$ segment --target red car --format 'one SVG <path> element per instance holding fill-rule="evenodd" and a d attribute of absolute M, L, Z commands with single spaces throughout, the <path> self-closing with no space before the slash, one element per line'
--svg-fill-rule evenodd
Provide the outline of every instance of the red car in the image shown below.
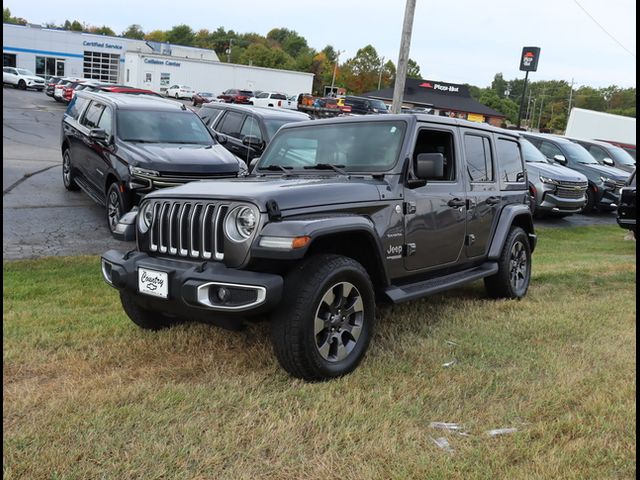
<path fill-rule="evenodd" d="M 209 92 L 199 92 L 194 94 L 192 98 L 193 106 L 197 106 L 200 105 L 214 101 L 215 98 L 213 94 Z"/>
<path fill-rule="evenodd" d="M 228 89 L 216 98 L 224 100 L 227 104 L 228 103 L 249 104 L 249 100 L 254 94 L 253 92 L 248 90 L 232 89 Z"/>
<path fill-rule="evenodd" d="M 121 85 L 103 85 L 96 88 L 97 91 L 101 91 L 114 93 L 135 94 L 142 94 L 155 96 L 164 98 L 157 93 L 150 90 Z"/>

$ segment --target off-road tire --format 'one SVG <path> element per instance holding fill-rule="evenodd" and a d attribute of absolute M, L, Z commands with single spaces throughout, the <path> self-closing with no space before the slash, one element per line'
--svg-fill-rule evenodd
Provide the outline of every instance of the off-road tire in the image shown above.
<path fill-rule="evenodd" d="M 491 298 L 496 298 L 519 299 L 525 296 L 529 286 L 531 275 L 531 253 L 528 235 L 521 227 L 512 227 L 504 244 L 498 263 L 499 269 L 497 273 L 484 279 L 485 287 L 488 294 Z M 522 275 L 517 274 L 515 275 L 520 281 L 514 283 L 513 278 L 515 265 L 514 264 L 514 246 L 520 246 L 523 250 L 515 249 L 525 255 L 526 267 Z M 521 265 L 519 260 L 516 264 Z M 518 253 L 519 258 L 522 256 Z"/>
<path fill-rule="evenodd" d="M 75 175 L 71 161 L 71 158 L 69 149 L 65 149 L 63 153 L 62 176 L 63 174 L 63 184 L 67 190 L 72 191 L 78 191 L 79 187 L 75 180 Z"/>
<path fill-rule="evenodd" d="M 271 317 L 271 339 L 275 354 L 281 365 L 292 376 L 310 381 L 326 380 L 348 374 L 356 368 L 363 358 L 372 337 L 375 321 L 375 298 L 372 283 L 365 269 L 356 261 L 348 257 L 322 254 L 310 257 L 298 265 L 286 275 L 284 282 L 284 290 L 280 308 Z M 345 282 L 355 287 L 362 301 L 361 329 L 353 347 L 344 359 L 331 361 L 324 358 L 320 352 L 315 331 L 315 321 L 325 296 L 335 285 Z"/>
<path fill-rule="evenodd" d="M 122 306 L 126 314 L 135 324 L 141 328 L 155 331 L 168 328 L 186 321 L 175 317 L 171 317 L 165 314 L 140 307 L 135 301 L 132 294 L 125 291 L 120 291 L 120 297 Z"/>

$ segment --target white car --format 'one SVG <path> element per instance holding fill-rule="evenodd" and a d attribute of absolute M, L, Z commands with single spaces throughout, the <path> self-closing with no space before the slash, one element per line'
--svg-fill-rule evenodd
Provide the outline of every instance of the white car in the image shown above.
<path fill-rule="evenodd" d="M 184 85 L 173 85 L 166 90 L 166 97 L 173 97 L 177 99 L 184 98 L 191 100 L 193 96 L 196 92 L 192 87 Z"/>
<path fill-rule="evenodd" d="M 3 84 L 13 85 L 15 88 L 19 88 L 25 90 L 29 88 L 33 88 L 43 92 L 45 86 L 45 82 L 44 78 L 35 75 L 30 71 L 25 69 L 10 67 L 3 67 Z"/>
<path fill-rule="evenodd" d="M 287 101 L 284 105 L 283 103 L 283 108 L 294 110 L 297 110 L 298 106 L 298 101 L 299 95 L 293 95 L 288 97 Z"/>
<path fill-rule="evenodd" d="M 250 98 L 249 103 L 256 106 L 267 107 L 274 107 L 287 108 L 288 102 L 287 95 L 277 92 L 262 92 L 255 96 Z"/>

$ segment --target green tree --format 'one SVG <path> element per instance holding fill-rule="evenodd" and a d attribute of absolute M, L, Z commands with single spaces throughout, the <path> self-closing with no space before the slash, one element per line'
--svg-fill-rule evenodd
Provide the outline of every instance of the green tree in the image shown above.
<path fill-rule="evenodd" d="M 153 31 L 146 33 L 144 39 L 150 41 L 163 43 L 167 41 L 167 36 L 165 31 L 159 30 L 153 30 Z"/>
<path fill-rule="evenodd" d="M 166 41 L 173 44 L 178 45 L 189 46 L 193 46 L 195 42 L 195 35 L 191 27 L 185 24 L 174 26 L 172 29 L 166 32 Z"/>
<path fill-rule="evenodd" d="M 72 21 L 69 28 L 72 31 L 77 31 L 81 32 L 85 31 L 85 29 L 83 25 L 77 20 Z"/>
<path fill-rule="evenodd" d="M 244 64 L 272 68 L 287 69 L 291 68 L 293 61 L 292 57 L 290 56 L 280 48 L 271 48 L 259 43 L 254 43 L 248 46 L 239 59 L 242 64 Z"/>
<path fill-rule="evenodd" d="M 416 61 L 412 60 L 413 59 L 408 59 L 407 66 L 407 77 L 409 78 L 413 78 L 420 79 L 421 77 L 420 68 Z"/>
<path fill-rule="evenodd" d="M 145 34 L 142 28 L 139 24 L 131 24 L 121 35 L 126 38 L 136 39 L 141 40 L 145 38 Z"/>
<path fill-rule="evenodd" d="M 102 35 L 115 36 L 115 32 L 110 28 L 106 26 L 103 26 L 99 27 L 93 27 L 89 28 L 89 32 L 92 33 Z"/>
<path fill-rule="evenodd" d="M 358 50 L 355 56 L 347 60 L 342 67 L 342 72 L 340 79 L 348 91 L 357 94 L 377 89 L 378 77 L 382 62 L 377 53 L 376 49 L 371 45 L 368 45 Z"/>
<path fill-rule="evenodd" d="M 503 77 L 503 73 L 496 73 L 491 85 L 491 89 L 496 93 L 499 98 L 505 98 L 505 93 L 508 89 L 508 83 Z"/>
<path fill-rule="evenodd" d="M 28 23 L 26 19 L 18 17 L 13 17 L 9 8 L 3 8 L 3 23 L 16 24 L 21 25 L 25 25 Z"/>

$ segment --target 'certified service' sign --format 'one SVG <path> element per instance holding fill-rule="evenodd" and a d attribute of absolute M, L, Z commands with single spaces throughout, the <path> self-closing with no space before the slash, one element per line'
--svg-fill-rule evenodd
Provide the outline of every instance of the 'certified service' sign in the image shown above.
<path fill-rule="evenodd" d="M 538 63 L 540 52 L 540 47 L 524 47 L 522 51 L 520 66 L 520 71 L 536 71 Z"/>

